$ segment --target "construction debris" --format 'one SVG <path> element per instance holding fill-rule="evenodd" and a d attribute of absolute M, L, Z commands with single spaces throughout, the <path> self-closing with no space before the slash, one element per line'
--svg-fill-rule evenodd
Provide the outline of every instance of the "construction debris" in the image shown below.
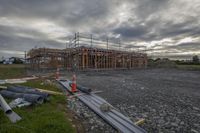
<path fill-rule="evenodd" d="M 46 80 L 42 83 L 40 84 L 43 85 L 52 85 L 50 86 L 54 85 L 54 82 L 51 80 L 48 79 Z"/>
<path fill-rule="evenodd" d="M 23 83 L 27 82 L 27 80 L 21 79 L 7 79 L 6 78 L 5 83 L 14 84 L 19 83 Z"/>
<path fill-rule="evenodd" d="M 27 101 L 32 103 L 41 104 L 43 103 L 44 99 L 42 96 L 35 94 L 29 94 L 19 93 L 11 91 L 6 90 L 2 90 L 1 92 L 0 90 L 0 94 L 7 98 L 14 99 L 19 98 L 23 98 Z"/>
<path fill-rule="evenodd" d="M 12 110 L 8 104 L 7 104 L 5 100 L 0 93 L 0 106 L 1 108 L 10 120 L 11 122 L 15 123 L 20 120 L 21 120 L 21 117 L 13 111 Z"/>
<path fill-rule="evenodd" d="M 28 106 L 32 104 L 32 103 L 26 101 L 22 98 L 18 98 L 14 100 L 9 103 L 9 106 L 12 108 L 20 107 L 19 108 L 24 106 Z"/>
<path fill-rule="evenodd" d="M 84 87 L 78 85 L 77 88 L 79 90 L 83 92 L 88 94 L 92 92 L 92 90 L 90 88 Z"/>
<path fill-rule="evenodd" d="M 18 93 L 31 94 L 35 94 L 40 96 L 44 98 L 44 100 L 48 100 L 49 94 L 47 93 L 41 92 L 37 90 L 30 87 L 20 86 L 8 86 L 7 91 L 17 92 Z"/>
<path fill-rule="evenodd" d="M 37 88 L 34 88 L 37 90 L 41 92 L 43 92 L 54 95 L 65 95 L 63 93 L 59 92 L 46 90 Z"/>
<path fill-rule="evenodd" d="M 112 107 L 109 105 L 105 103 L 104 103 L 100 105 L 100 110 L 104 112 L 112 111 L 111 110 Z"/>
<path fill-rule="evenodd" d="M 45 92 L 41 92 L 35 89 L 29 87 L 21 86 L 10 86 L 5 90 L 0 91 L 0 95 L 1 94 L 5 97 L 13 99 L 19 98 L 23 98 L 24 100 L 29 102 L 31 103 L 42 104 L 44 100 L 49 100 L 49 94 Z"/>
<path fill-rule="evenodd" d="M 142 125 L 145 121 L 145 119 L 141 119 L 136 122 L 134 123 L 137 125 Z"/>
<path fill-rule="evenodd" d="M 33 76 L 32 77 L 28 77 L 15 79 L 10 79 L 0 80 L 0 84 L 4 84 L 9 83 L 10 84 L 23 83 L 27 82 L 27 80 L 32 80 L 37 78 L 39 77 Z"/>
<path fill-rule="evenodd" d="M 146 131 L 141 128 L 133 123 L 132 121 L 116 110 L 115 108 L 102 98 L 94 94 L 87 94 L 83 95 L 77 95 L 77 98 L 85 104 L 92 110 L 105 120 L 107 122 L 111 125 L 116 129 L 121 132 L 126 133 L 146 133 Z M 72 91 L 71 90 L 71 88 L 67 88 L 69 85 L 66 86 L 66 84 L 69 84 L 68 80 L 64 81 L 64 80 L 60 81 L 59 81 L 61 85 L 66 88 L 66 90 Z M 102 111 L 102 108 L 103 108 L 104 111 Z M 106 106 L 106 107 L 104 106 L 105 104 Z M 103 106 L 105 107 L 101 107 L 102 106 Z M 79 93 L 81 93 L 80 91 Z"/>
<path fill-rule="evenodd" d="M 7 89 L 7 86 L 0 86 L 1 89 Z"/>
<path fill-rule="evenodd" d="M 36 88 L 33 89 L 40 91 L 38 92 L 43 92 L 54 95 L 65 95 L 63 93 L 54 91 L 47 90 Z M 9 87 L 5 86 L 0 86 L 1 89 L 7 89 Z"/>

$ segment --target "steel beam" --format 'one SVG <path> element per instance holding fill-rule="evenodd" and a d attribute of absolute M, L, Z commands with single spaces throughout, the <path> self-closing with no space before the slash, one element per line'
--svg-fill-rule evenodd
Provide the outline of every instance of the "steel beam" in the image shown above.
<path fill-rule="evenodd" d="M 81 101 L 86 105 L 93 111 L 106 121 L 106 122 L 119 131 L 123 133 L 147 133 L 145 130 L 136 125 L 128 118 L 119 112 L 110 104 L 102 98 L 94 94 L 90 93 L 91 94 L 85 93 L 84 95 L 80 95 L 82 94 L 80 91 L 79 96 L 77 93 L 77 96 L 79 99 Z M 70 81 L 66 80 L 63 80 L 58 82 L 66 88 L 66 90 L 70 90 L 69 85 Z M 108 111 L 103 111 L 99 108 L 104 104 L 109 105 L 111 109 Z"/>

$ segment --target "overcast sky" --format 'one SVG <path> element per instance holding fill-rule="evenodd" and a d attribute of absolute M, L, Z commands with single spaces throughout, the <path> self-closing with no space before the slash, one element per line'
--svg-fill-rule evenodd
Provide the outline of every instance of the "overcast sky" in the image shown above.
<path fill-rule="evenodd" d="M 195 54 L 200 55 L 200 0 L 0 0 L 0 56 L 20 56 L 26 51 L 34 47 L 42 47 L 65 48 L 67 39 L 67 36 L 74 34 L 76 32 L 97 34 L 99 36 L 120 37 L 124 43 L 123 47 L 141 47 L 145 46 L 147 50 L 151 51 L 150 56 L 160 55 L 161 57 L 182 58 L 191 58 L 191 56 Z"/>

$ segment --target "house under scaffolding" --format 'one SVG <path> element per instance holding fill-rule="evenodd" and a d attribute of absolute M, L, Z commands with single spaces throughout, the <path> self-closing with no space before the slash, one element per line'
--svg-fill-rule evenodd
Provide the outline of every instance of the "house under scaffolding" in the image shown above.
<path fill-rule="evenodd" d="M 102 40 L 98 39 L 91 35 L 85 35 L 78 33 L 74 34 L 76 35 L 70 40 L 70 42 L 67 49 L 57 49 L 43 48 L 31 49 L 28 53 L 28 62 L 29 60 L 28 68 L 32 70 L 53 69 L 57 68 L 61 68 L 69 70 L 96 70 L 123 69 L 146 68 L 147 64 L 147 56 L 145 53 L 135 52 L 135 50 L 125 49 L 124 48 L 120 46 L 120 42 L 114 42 L 109 39 Z"/>

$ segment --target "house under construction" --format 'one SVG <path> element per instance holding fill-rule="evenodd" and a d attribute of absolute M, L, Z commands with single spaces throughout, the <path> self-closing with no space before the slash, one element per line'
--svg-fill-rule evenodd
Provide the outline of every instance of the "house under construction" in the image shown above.
<path fill-rule="evenodd" d="M 99 70 L 120 69 L 127 69 L 142 68 L 146 68 L 147 64 L 147 56 L 145 53 L 135 52 L 135 50 L 125 49 L 121 46 L 121 42 L 112 40 L 107 38 L 103 40 L 98 38 L 91 35 L 87 35 L 76 33 L 74 37 L 70 40 L 67 49 L 57 49 L 43 48 L 31 49 L 28 53 L 28 62 L 29 60 L 28 68 L 32 70 L 53 69 L 57 68 L 61 68 L 69 70 Z"/>

